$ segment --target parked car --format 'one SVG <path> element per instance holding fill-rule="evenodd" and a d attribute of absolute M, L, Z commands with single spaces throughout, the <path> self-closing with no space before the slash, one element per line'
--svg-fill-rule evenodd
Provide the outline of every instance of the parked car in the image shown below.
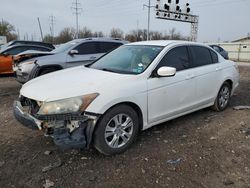
<path fill-rule="evenodd" d="M 101 38 L 89 38 L 85 39 L 77 39 L 64 44 L 52 51 L 52 53 L 42 57 L 37 57 L 23 61 L 15 65 L 14 70 L 15 68 L 16 74 L 16 80 L 21 83 L 25 83 L 30 80 L 36 77 L 49 73 L 71 67 L 88 64 L 94 61 L 102 56 L 106 53 L 128 42 L 117 39 Z"/>
<path fill-rule="evenodd" d="M 43 42 L 35 41 L 30 41 L 18 40 L 15 40 L 11 41 L 8 43 L 2 46 L 1 45 L 1 50 L 5 50 L 7 48 L 11 46 L 18 45 L 29 45 L 42 46 L 48 48 L 52 49 L 51 50 L 55 49 L 55 48 L 52 44 Z"/>
<path fill-rule="evenodd" d="M 20 91 L 20 99 L 14 103 L 14 113 L 17 120 L 27 127 L 38 130 L 45 130 L 47 135 L 51 135 L 54 140 L 55 144 L 63 148 L 88 147 L 92 144 L 99 151 L 107 155 L 117 154 L 126 151 L 135 140 L 139 131 L 147 129 L 158 124 L 210 106 L 217 111 L 222 111 L 226 109 L 235 90 L 239 83 L 239 74 L 237 64 L 221 57 L 216 51 L 205 45 L 196 43 L 176 41 L 149 41 L 127 44 L 122 46 L 101 58 L 89 66 L 81 66 L 46 75 L 35 79 L 25 84 Z"/>
<path fill-rule="evenodd" d="M 0 51 L 0 74 L 9 74 L 14 72 L 12 66 L 13 56 L 25 51 L 29 50 L 44 51 L 51 51 L 51 48 L 43 47 L 45 46 L 29 45 L 13 45 L 15 46 L 11 46 Z"/>
<path fill-rule="evenodd" d="M 223 57 L 227 60 L 229 59 L 229 57 L 228 52 L 221 47 L 217 45 L 210 45 L 210 47 L 214 49 L 216 51 Z"/>

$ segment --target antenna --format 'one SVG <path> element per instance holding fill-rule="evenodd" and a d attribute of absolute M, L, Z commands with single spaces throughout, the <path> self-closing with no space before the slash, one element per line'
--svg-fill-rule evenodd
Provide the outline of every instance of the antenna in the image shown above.
<path fill-rule="evenodd" d="M 82 11 L 81 5 L 82 4 L 77 1 L 79 0 L 75 0 L 72 4 L 72 7 L 71 7 L 73 10 L 73 14 L 75 14 L 76 18 L 76 36 L 74 37 L 78 38 L 79 36 L 79 27 L 78 18 Z"/>

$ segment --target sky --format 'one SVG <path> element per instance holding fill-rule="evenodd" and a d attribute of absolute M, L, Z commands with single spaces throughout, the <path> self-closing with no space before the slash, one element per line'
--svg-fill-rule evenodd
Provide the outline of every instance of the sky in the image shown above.
<path fill-rule="evenodd" d="M 180 0 L 180 4 L 190 3 L 192 13 L 199 16 L 199 24 L 198 41 L 203 42 L 217 42 L 230 41 L 245 37 L 250 33 L 250 0 Z M 49 18 L 52 14 L 55 18 L 54 30 L 56 36 L 64 27 L 76 27 L 76 20 L 71 7 L 74 0 L 0 0 L 0 18 L 14 25 L 19 32 L 22 40 L 24 35 L 28 35 L 29 39 L 40 40 L 40 34 L 37 17 L 40 19 L 44 35 L 50 33 L 50 20 Z M 82 10 L 79 19 L 79 24 L 80 28 L 85 26 L 94 31 L 103 31 L 107 36 L 112 28 L 120 28 L 126 33 L 134 29 L 147 29 L 147 9 L 143 8 L 143 4 L 148 4 L 148 0 L 78 0 L 81 5 Z M 161 20 L 155 18 L 155 12 L 152 8 L 151 17 L 151 22 L 150 26 L 151 30 L 157 31 L 165 33 L 174 28 L 184 36 L 189 36 L 191 27 L 190 23 L 182 23 L 173 21 Z M 156 5 L 156 0 L 151 0 L 151 5 Z"/>

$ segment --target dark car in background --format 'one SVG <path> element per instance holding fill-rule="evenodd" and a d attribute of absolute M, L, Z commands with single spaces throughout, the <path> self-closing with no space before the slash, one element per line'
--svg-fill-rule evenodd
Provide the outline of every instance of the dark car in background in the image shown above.
<path fill-rule="evenodd" d="M 53 44 L 43 42 L 35 41 L 31 41 L 17 40 L 13 40 L 6 44 L 1 46 L 1 50 L 5 50 L 7 48 L 11 46 L 18 45 L 27 45 L 42 46 L 48 48 L 52 50 L 56 48 L 52 45 Z"/>
<path fill-rule="evenodd" d="M 14 64 L 14 67 L 16 75 L 16 80 L 21 83 L 25 83 L 30 80 L 39 76 L 56 71 L 77 66 L 84 65 L 88 65 L 107 53 L 119 47 L 124 44 L 129 42 L 119 39 L 107 38 L 86 38 L 84 39 L 77 39 L 73 40 L 61 45 L 50 53 L 41 53 L 37 54 L 38 57 L 30 58 L 20 62 Z M 34 56 L 35 54 L 31 55 Z"/>
<path fill-rule="evenodd" d="M 221 47 L 217 45 L 209 45 L 209 46 L 219 53 L 221 56 L 228 60 L 229 58 L 228 52 Z"/>
<path fill-rule="evenodd" d="M 23 45 L 19 44 L 21 45 L 12 45 L 0 51 L 0 74 L 10 74 L 14 72 L 12 68 L 13 61 L 13 57 L 18 54 L 28 50 L 37 51 L 48 52 L 52 50 L 53 49 L 43 46 L 33 45 L 21 44 Z"/>

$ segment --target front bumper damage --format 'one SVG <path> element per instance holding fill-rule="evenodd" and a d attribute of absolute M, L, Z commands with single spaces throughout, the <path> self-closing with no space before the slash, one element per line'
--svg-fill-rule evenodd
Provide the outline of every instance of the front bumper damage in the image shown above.
<path fill-rule="evenodd" d="M 67 149 L 81 149 L 90 147 L 95 126 L 100 115 L 86 112 L 82 114 L 70 114 L 48 115 L 39 115 L 32 113 L 32 109 L 27 112 L 26 111 L 27 104 L 22 101 L 15 101 L 13 105 L 13 110 L 15 118 L 24 126 L 33 130 L 44 130 L 45 134 L 53 138 L 54 142 L 59 148 L 64 150 Z"/>

